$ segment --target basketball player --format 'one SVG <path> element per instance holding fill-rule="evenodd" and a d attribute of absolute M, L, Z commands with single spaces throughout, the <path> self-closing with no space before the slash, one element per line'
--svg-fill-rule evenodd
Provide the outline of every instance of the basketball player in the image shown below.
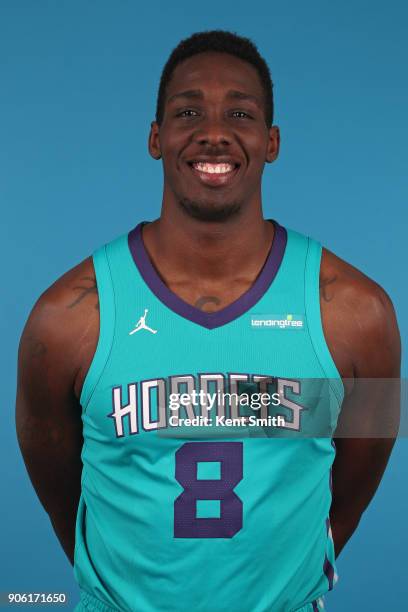
<path fill-rule="evenodd" d="M 280 134 L 273 122 L 272 85 L 268 68 L 251 41 L 225 31 L 200 32 L 181 42 L 172 53 L 162 73 L 155 120 L 150 126 L 149 153 L 163 164 L 164 185 L 161 215 L 154 222 L 138 219 L 134 228 L 104 245 L 58 280 L 40 296 L 29 317 L 20 342 L 17 405 L 17 434 L 31 480 L 73 567 L 82 594 L 75 610 L 152 612 L 165 611 L 310 612 L 324 608 L 324 596 L 336 583 L 335 559 L 357 526 L 380 481 L 392 448 L 393 439 L 333 438 L 338 420 L 352 393 L 343 381 L 400 376 L 400 339 L 391 299 L 379 285 L 312 239 L 262 215 L 261 180 L 264 167 L 278 157 Z M 211 429 L 170 426 L 169 400 L 177 402 L 171 411 L 176 420 L 201 415 L 234 419 L 243 414 L 239 401 L 244 389 L 270 395 L 276 390 L 281 405 L 262 407 L 262 414 L 285 415 L 282 430 L 242 427 Z M 304 389 L 314 379 L 328 390 L 312 397 Z M 328 435 L 313 435 L 314 419 L 323 420 Z M 314 206 L 311 194 L 306 194 L 301 205 Z M 381 398 L 373 398 L 370 410 L 376 411 Z"/>

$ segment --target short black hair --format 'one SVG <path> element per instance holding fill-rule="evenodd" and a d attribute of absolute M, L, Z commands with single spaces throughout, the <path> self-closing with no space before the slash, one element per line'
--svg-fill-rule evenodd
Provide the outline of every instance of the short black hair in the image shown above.
<path fill-rule="evenodd" d="M 176 67 L 185 60 L 197 54 L 208 52 L 214 52 L 227 53 L 245 61 L 252 65 L 257 71 L 264 91 L 265 115 L 265 121 L 268 128 L 272 125 L 274 112 L 273 93 L 273 85 L 269 68 L 266 62 L 260 54 L 255 44 L 248 38 L 240 36 L 233 32 L 222 30 L 211 30 L 198 32 L 183 40 L 173 49 L 162 71 L 157 98 L 156 113 L 156 121 L 160 127 L 163 119 L 166 90 Z"/>

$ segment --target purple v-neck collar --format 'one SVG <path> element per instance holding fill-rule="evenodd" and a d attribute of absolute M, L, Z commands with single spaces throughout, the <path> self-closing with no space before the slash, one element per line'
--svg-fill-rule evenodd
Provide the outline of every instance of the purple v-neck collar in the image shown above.
<path fill-rule="evenodd" d="M 167 287 L 160 277 L 153 265 L 143 243 L 141 227 L 148 222 L 142 220 L 128 235 L 128 245 L 134 261 L 144 281 L 155 295 L 169 308 L 181 316 L 208 329 L 213 329 L 229 323 L 243 314 L 256 304 L 265 293 L 273 281 L 280 267 L 285 251 L 287 240 L 287 234 L 286 229 L 278 224 L 275 220 L 269 219 L 275 225 L 275 232 L 271 248 L 264 264 L 258 276 L 251 287 L 236 300 L 222 309 L 211 313 L 205 312 L 187 303 Z"/>

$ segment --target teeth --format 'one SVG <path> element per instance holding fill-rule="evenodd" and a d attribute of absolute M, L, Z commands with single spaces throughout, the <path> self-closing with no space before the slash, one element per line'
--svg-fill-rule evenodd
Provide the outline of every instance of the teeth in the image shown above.
<path fill-rule="evenodd" d="M 197 162 L 193 164 L 194 168 L 202 172 L 213 174 L 213 173 L 222 174 L 232 171 L 235 167 L 231 164 L 225 163 L 215 163 L 217 164 L 209 163 Z"/>

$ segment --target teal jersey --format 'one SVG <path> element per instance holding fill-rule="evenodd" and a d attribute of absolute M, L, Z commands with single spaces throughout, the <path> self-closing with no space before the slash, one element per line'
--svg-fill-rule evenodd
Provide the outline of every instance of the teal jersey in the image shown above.
<path fill-rule="evenodd" d="M 223 309 L 209 314 L 187 303 L 168 288 L 152 264 L 142 239 L 143 221 L 132 230 L 97 249 L 93 255 L 100 307 L 100 329 L 96 351 L 84 382 L 81 397 L 84 442 L 82 454 L 82 490 L 77 514 L 74 574 L 81 590 L 81 601 L 76 610 L 199 612 L 287 612 L 319 609 L 319 598 L 332 588 L 337 578 L 329 515 L 331 500 L 331 468 L 336 450 L 332 439 L 344 394 L 342 382 L 325 340 L 320 313 L 319 276 L 322 248 L 317 241 L 272 221 L 276 227 L 273 242 L 263 267 L 253 284 L 241 297 Z"/>

